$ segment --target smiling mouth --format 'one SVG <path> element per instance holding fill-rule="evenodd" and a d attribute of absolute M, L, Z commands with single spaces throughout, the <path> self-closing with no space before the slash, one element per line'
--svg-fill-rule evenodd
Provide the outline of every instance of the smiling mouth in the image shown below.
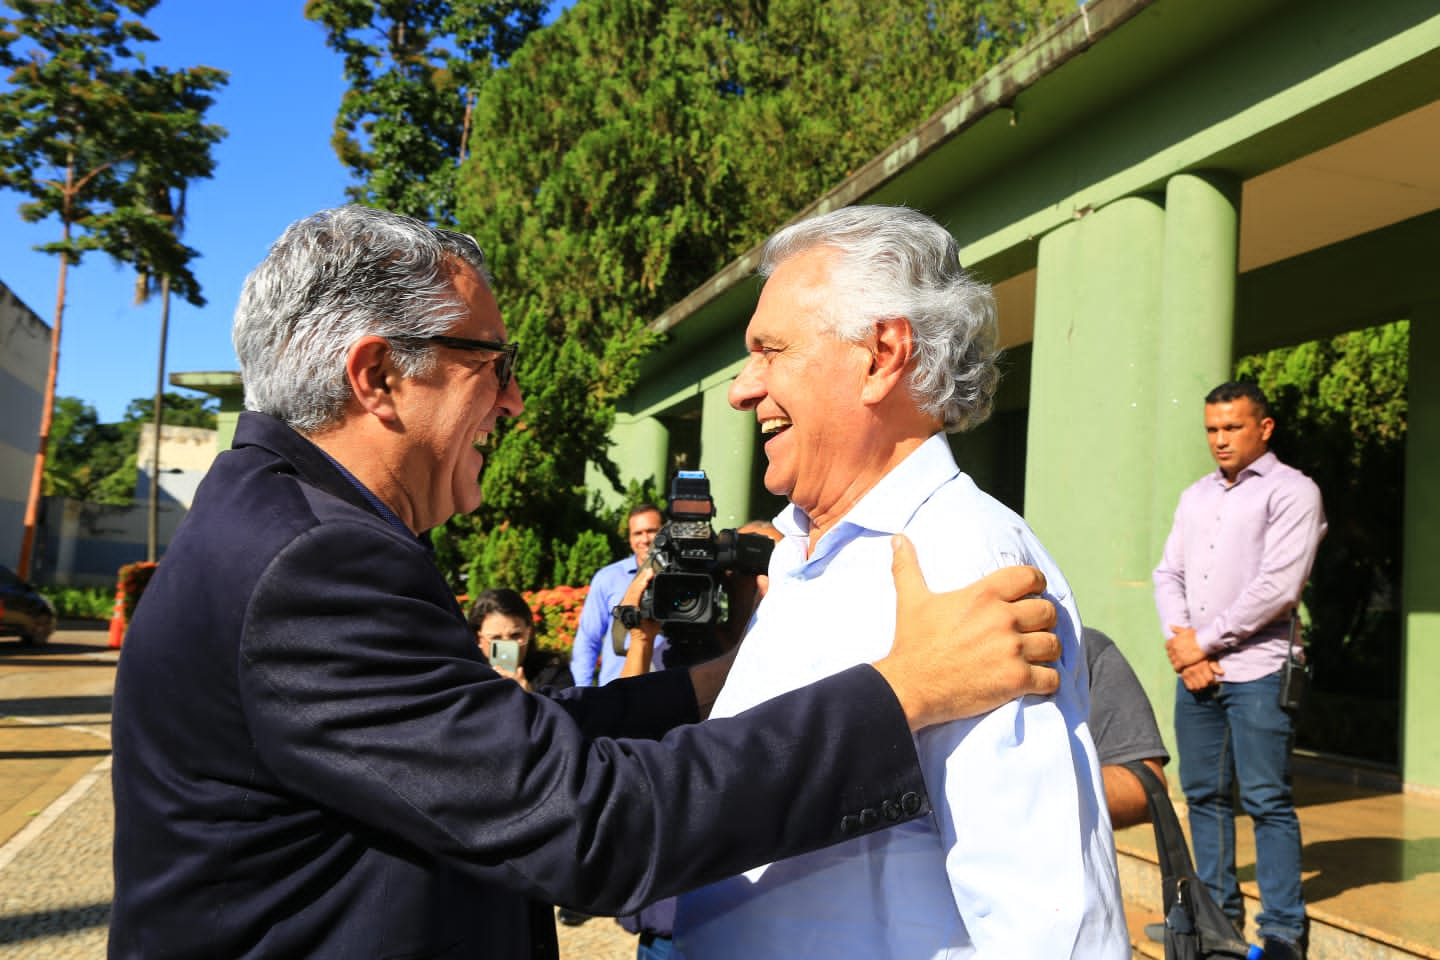
<path fill-rule="evenodd" d="M 775 417 L 761 420 L 759 425 L 762 436 L 769 437 L 776 435 L 791 426 L 791 422 L 788 418 L 780 417 Z"/>

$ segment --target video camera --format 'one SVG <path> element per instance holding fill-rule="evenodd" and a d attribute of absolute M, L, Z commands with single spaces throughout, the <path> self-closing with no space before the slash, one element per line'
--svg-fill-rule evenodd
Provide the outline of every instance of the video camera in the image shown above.
<path fill-rule="evenodd" d="M 705 471 L 679 471 L 672 481 L 665 525 L 654 537 L 646 563 L 656 572 L 638 602 L 641 618 L 659 621 L 671 647 L 666 655 L 667 665 L 685 666 L 719 654 L 715 626 L 729 615 L 725 576 L 734 571 L 748 576 L 766 573 L 774 542 L 767 536 L 726 529 L 716 534 L 710 524 L 715 511 Z"/>

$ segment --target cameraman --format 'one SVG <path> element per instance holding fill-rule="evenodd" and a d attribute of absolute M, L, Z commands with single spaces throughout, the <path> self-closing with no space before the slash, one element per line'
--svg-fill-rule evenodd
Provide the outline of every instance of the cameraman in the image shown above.
<path fill-rule="evenodd" d="M 641 909 L 640 913 L 618 917 L 617 921 L 625 930 L 638 935 L 636 960 L 669 960 L 673 955 L 673 931 L 677 900 L 672 896 Z M 768 575 L 760 574 L 752 578 L 738 575 L 729 579 L 731 611 L 744 611 L 743 615 L 733 615 L 718 628 L 717 645 L 728 652 L 736 648 L 751 614 L 768 588 Z M 646 619 L 628 631 L 628 651 L 620 677 L 638 676 L 651 670 L 651 657 L 660 629 L 659 622 Z M 646 567 L 640 570 L 628 588 L 621 604 L 636 607 L 654 575 L 653 569 Z M 778 543 L 784 537 L 773 524 L 764 520 L 753 520 L 740 527 L 737 532 L 763 535 Z"/>
<path fill-rule="evenodd" d="M 726 584 L 731 610 L 745 610 L 745 616 L 733 616 L 717 626 L 713 644 L 720 653 L 728 653 L 736 647 L 742 638 L 749 618 L 768 588 L 768 574 L 760 573 L 753 577 L 739 576 L 727 577 Z M 653 649 L 665 639 L 660 634 L 661 625 L 657 620 L 644 619 L 637 626 L 628 630 L 627 656 L 622 664 L 621 677 L 639 676 L 652 669 Z M 653 578 L 654 571 L 648 568 L 640 570 L 628 587 L 620 604 L 629 607 L 640 607 L 642 597 Z M 738 528 L 737 533 L 761 535 L 776 543 L 783 539 L 783 534 L 767 520 L 753 520 Z"/>
<path fill-rule="evenodd" d="M 650 546 L 663 524 L 661 511 L 652 504 L 643 503 L 632 508 L 627 519 L 627 534 L 632 555 L 601 568 L 592 578 L 573 646 L 570 668 L 577 686 L 602 686 L 621 675 L 625 660 L 624 656 L 616 653 L 610 641 L 612 622 L 611 610 L 621 599 L 640 567 L 648 557 Z M 653 652 L 657 669 L 664 666 L 665 637 L 656 638 Z"/>

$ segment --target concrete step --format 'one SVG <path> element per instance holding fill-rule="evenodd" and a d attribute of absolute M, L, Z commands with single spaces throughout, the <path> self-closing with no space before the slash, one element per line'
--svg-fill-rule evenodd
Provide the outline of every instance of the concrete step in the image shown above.
<path fill-rule="evenodd" d="M 1307 908 L 1310 921 L 1309 960 L 1440 960 L 1440 947 L 1414 942 L 1396 933 L 1379 929 L 1362 917 L 1346 917 L 1311 903 Z M 1120 883 L 1126 903 L 1127 921 L 1135 960 L 1164 960 L 1163 946 L 1147 939 L 1143 929 L 1146 924 L 1162 920 L 1161 877 L 1151 833 L 1149 845 L 1142 841 L 1151 828 L 1147 825 L 1117 834 L 1117 848 Z M 1247 914 L 1247 941 L 1259 942 L 1253 919 L 1260 909 L 1258 888 L 1253 881 L 1240 883 Z"/>

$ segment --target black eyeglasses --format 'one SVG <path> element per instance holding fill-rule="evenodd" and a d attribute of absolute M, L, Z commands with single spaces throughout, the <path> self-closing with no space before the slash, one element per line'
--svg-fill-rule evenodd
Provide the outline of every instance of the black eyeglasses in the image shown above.
<path fill-rule="evenodd" d="M 491 352 L 500 354 L 495 360 L 495 369 L 499 390 L 504 391 L 510 382 L 518 355 L 518 342 L 499 342 L 439 335 L 433 336 L 398 336 L 389 338 L 392 342 L 414 344 L 434 344 L 461 350 Z"/>

